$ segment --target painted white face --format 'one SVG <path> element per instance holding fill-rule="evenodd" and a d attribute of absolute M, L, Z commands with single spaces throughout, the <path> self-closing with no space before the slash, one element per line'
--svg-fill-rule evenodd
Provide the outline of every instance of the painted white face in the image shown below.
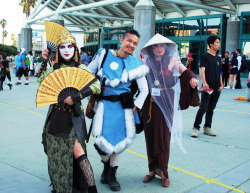
<path fill-rule="evenodd" d="M 67 61 L 68 61 L 73 57 L 75 49 L 72 43 L 64 43 L 66 44 L 62 44 L 59 46 L 59 50 L 61 57 Z"/>

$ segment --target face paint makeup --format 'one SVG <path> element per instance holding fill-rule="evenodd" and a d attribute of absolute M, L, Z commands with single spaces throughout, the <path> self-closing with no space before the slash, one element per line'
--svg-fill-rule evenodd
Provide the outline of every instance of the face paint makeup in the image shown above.
<path fill-rule="evenodd" d="M 59 46 L 59 50 L 61 57 L 67 61 L 71 59 L 74 55 L 75 48 L 74 47 L 72 43 L 64 43 L 66 44 L 62 44 Z"/>

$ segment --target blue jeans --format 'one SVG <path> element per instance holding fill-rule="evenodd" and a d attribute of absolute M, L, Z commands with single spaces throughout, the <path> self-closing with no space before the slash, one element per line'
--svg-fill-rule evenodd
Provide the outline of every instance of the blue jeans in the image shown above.
<path fill-rule="evenodd" d="M 213 110 L 214 110 L 218 101 L 220 94 L 220 92 L 209 94 L 205 92 L 202 92 L 201 97 L 201 104 L 197 113 L 194 124 L 194 128 L 198 129 L 198 130 L 200 129 L 200 125 L 202 121 L 203 116 L 206 112 L 205 123 L 204 127 L 209 127 L 211 128 L 213 114 Z"/>

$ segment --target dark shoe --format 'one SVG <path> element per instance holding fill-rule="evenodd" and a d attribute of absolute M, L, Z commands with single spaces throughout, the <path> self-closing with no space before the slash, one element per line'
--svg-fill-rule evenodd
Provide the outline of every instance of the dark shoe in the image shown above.
<path fill-rule="evenodd" d="M 24 85 L 29 85 L 29 83 L 25 83 Z"/>
<path fill-rule="evenodd" d="M 104 162 L 102 161 L 104 165 L 104 167 L 101 177 L 100 182 L 103 184 L 108 184 L 108 177 L 110 165 L 110 161 L 106 162 Z"/>
<path fill-rule="evenodd" d="M 17 82 L 17 83 L 14 84 L 16 85 L 21 85 L 21 82 Z"/>
<path fill-rule="evenodd" d="M 96 186 L 89 186 L 88 189 L 88 193 L 98 193 L 97 190 Z"/>
<path fill-rule="evenodd" d="M 8 84 L 8 85 L 11 91 L 13 85 L 12 84 Z"/>
<path fill-rule="evenodd" d="M 163 180 L 162 178 L 162 186 L 164 187 L 168 187 L 170 184 L 170 182 L 168 178 L 164 178 Z"/>
<path fill-rule="evenodd" d="M 111 190 L 114 191 L 119 191 L 121 188 L 119 182 L 117 180 L 115 174 L 116 176 L 116 173 L 118 166 L 114 166 L 116 167 L 110 167 L 109 171 L 108 180 L 109 185 Z"/>
<path fill-rule="evenodd" d="M 143 183 L 147 183 L 150 182 L 154 177 L 155 179 L 155 172 L 152 176 L 148 175 L 145 175 L 143 179 Z"/>

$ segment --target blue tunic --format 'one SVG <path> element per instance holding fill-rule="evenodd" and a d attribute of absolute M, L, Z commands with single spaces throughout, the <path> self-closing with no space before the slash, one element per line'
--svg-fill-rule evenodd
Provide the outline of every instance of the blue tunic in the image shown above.
<path fill-rule="evenodd" d="M 107 154 L 118 153 L 122 152 L 125 149 L 132 143 L 132 140 L 135 136 L 135 124 L 134 115 L 132 109 L 123 109 L 120 101 L 116 102 L 113 102 L 105 100 L 101 100 L 98 104 L 95 116 L 93 122 L 93 134 L 96 138 L 95 142 L 98 147 Z M 133 79 L 141 77 L 147 73 L 141 73 L 137 73 L 139 67 L 145 66 L 140 60 L 132 56 L 129 56 L 123 59 L 115 56 L 112 53 L 110 49 L 109 52 L 102 68 L 103 69 L 99 69 L 98 74 L 101 78 L 101 83 L 104 77 L 106 78 L 105 87 L 103 91 L 103 96 L 120 95 L 121 93 L 130 92 L 130 88 L 129 87 Z M 98 54 L 100 55 L 104 54 L 105 50 L 100 50 Z"/>

